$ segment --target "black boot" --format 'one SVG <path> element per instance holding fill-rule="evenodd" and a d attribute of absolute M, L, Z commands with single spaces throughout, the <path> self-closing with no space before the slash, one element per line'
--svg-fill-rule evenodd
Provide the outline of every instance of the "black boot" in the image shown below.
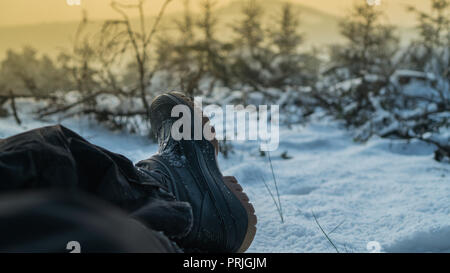
<path fill-rule="evenodd" d="M 200 140 L 183 140 L 175 141 L 171 135 L 171 127 L 177 118 L 171 117 L 172 108 L 176 105 L 187 105 L 192 112 L 192 121 L 196 118 L 202 118 L 203 125 L 209 121 L 199 112 L 194 111 L 194 105 L 190 99 L 179 93 L 174 92 L 159 96 L 152 102 L 150 118 L 152 127 L 158 138 L 160 148 L 158 153 L 149 159 L 139 162 L 138 167 L 160 173 L 167 187 L 177 200 L 191 203 L 194 222 L 188 234 L 182 238 L 174 239 L 186 251 L 231 252 L 243 252 L 248 249 L 256 233 L 256 219 L 253 206 L 249 202 L 248 198 L 234 177 L 224 177 L 219 169 L 216 156 L 218 151 L 217 140 L 208 141 L 204 138 Z M 193 123 L 191 132 L 193 132 Z"/>

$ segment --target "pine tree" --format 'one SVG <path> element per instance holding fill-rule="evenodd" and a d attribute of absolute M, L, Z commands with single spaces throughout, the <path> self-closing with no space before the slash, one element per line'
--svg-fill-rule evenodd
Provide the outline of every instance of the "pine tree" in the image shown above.
<path fill-rule="evenodd" d="M 235 82 L 239 85 L 247 85 L 251 86 L 255 89 L 261 89 L 262 86 L 268 86 L 268 77 L 271 73 L 270 68 L 273 58 L 273 52 L 265 44 L 265 32 L 262 25 L 263 19 L 263 8 L 254 0 L 248 0 L 243 3 L 241 12 L 242 18 L 231 26 L 235 36 L 232 53 L 233 58 L 231 66 Z"/>
<path fill-rule="evenodd" d="M 271 45 L 275 50 L 275 55 L 272 64 L 273 76 L 270 85 L 278 87 L 282 87 L 288 85 L 311 85 L 315 82 L 319 63 L 317 58 L 309 53 L 300 53 L 299 49 L 303 41 L 303 36 L 299 30 L 300 28 L 299 11 L 295 10 L 292 4 L 287 3 L 282 6 L 280 15 L 276 17 L 274 24 L 270 24 L 271 28 L 268 31 Z"/>
<path fill-rule="evenodd" d="M 410 63 L 416 69 L 432 73 L 442 81 L 440 83 L 442 91 L 449 92 L 450 64 L 450 0 L 431 0 L 431 12 L 428 13 L 418 10 L 414 7 L 408 7 L 409 11 L 416 14 L 419 22 L 417 28 L 420 34 L 418 41 L 414 42 L 411 47 Z"/>
<path fill-rule="evenodd" d="M 295 14 L 292 4 L 287 3 L 283 5 L 281 14 L 280 19 L 276 21 L 275 28 L 269 31 L 272 42 L 275 46 L 277 50 L 277 52 L 281 55 L 287 56 L 296 52 L 303 39 L 302 35 L 299 32 L 300 21 L 298 18 L 298 14 Z"/>
<path fill-rule="evenodd" d="M 198 90 L 199 86 L 199 82 L 203 75 L 203 66 L 201 57 L 201 53 L 198 48 L 197 41 L 195 35 L 195 22 L 190 9 L 190 0 L 184 0 L 184 13 L 181 20 L 176 20 L 175 22 L 178 35 L 176 39 L 171 39 L 167 37 L 161 41 L 160 45 L 161 61 L 168 63 L 163 67 L 170 72 L 169 75 L 174 78 L 175 88 L 180 89 L 189 96 L 193 96 Z"/>
<path fill-rule="evenodd" d="M 257 54 L 258 49 L 260 48 L 261 44 L 264 40 L 264 31 L 262 27 L 262 20 L 263 10 L 261 6 L 257 4 L 255 0 L 248 0 L 243 6 L 242 11 L 243 19 L 233 26 L 232 25 L 233 30 L 236 35 L 235 39 L 234 44 L 249 52 L 253 56 Z"/>
<path fill-rule="evenodd" d="M 450 110 L 450 0 L 431 0 L 431 10 L 429 13 L 418 10 L 414 7 L 409 7 L 409 11 L 415 13 L 418 18 L 418 23 L 417 28 L 420 34 L 418 41 L 413 42 L 410 51 L 411 51 L 409 63 L 414 68 L 431 74 L 434 80 L 433 87 L 439 96 L 433 96 L 429 102 L 433 102 L 438 106 L 438 110 L 444 112 Z M 448 119 L 443 122 L 448 124 Z M 432 120 L 429 124 L 435 123 Z"/>
<path fill-rule="evenodd" d="M 347 69 L 350 77 L 362 77 L 368 74 L 383 74 L 392 63 L 392 58 L 397 51 L 399 40 L 394 32 L 395 28 L 389 25 L 380 23 L 380 20 L 383 15 L 382 11 L 377 9 L 378 7 L 365 4 L 355 4 L 352 13 L 340 24 L 341 34 L 346 40 L 345 46 L 336 46 L 331 49 L 331 58 L 336 65 Z"/>
<path fill-rule="evenodd" d="M 418 18 L 419 22 L 417 28 L 420 33 L 420 42 L 426 47 L 429 52 L 441 48 L 445 46 L 449 47 L 450 37 L 450 0 L 431 0 L 431 12 L 427 13 L 419 10 L 413 6 L 408 7 L 409 11 L 416 14 Z"/>
<path fill-rule="evenodd" d="M 217 1 L 209 0 L 202 0 L 201 7 L 202 11 L 199 19 L 197 22 L 197 26 L 200 30 L 201 36 L 197 41 L 195 46 L 199 53 L 199 62 L 198 67 L 211 79 L 208 92 L 211 92 L 217 81 L 220 80 L 226 84 L 228 80 L 228 73 L 225 59 L 222 54 L 223 48 L 223 43 L 217 39 L 215 35 L 217 27 L 218 20 L 213 11 Z"/>

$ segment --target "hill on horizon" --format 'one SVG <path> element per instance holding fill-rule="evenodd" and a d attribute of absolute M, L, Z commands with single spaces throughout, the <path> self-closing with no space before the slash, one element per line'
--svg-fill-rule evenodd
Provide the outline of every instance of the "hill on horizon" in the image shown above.
<path fill-rule="evenodd" d="M 62 22 L 44 23 L 32 25 L 8 26 L 0 27 L 0 37 L 2 41 L 0 44 L 0 60 L 3 59 L 8 49 L 18 50 L 27 45 L 37 49 L 40 54 L 44 53 L 54 58 L 60 52 L 71 47 L 71 43 L 77 28 L 79 21 L 72 21 L 70 22 Z M 338 24 L 340 17 L 300 4 L 292 3 L 293 11 L 299 14 L 301 24 L 299 31 L 304 34 L 305 40 L 305 47 L 317 46 L 320 47 L 333 43 L 337 43 L 343 41 L 339 33 Z M 234 1 L 224 6 L 217 8 L 215 12 L 219 20 L 218 37 L 228 40 L 234 36 L 229 25 L 238 21 L 241 15 L 242 1 Z M 264 25 L 271 24 L 281 13 L 281 8 L 285 1 L 279 0 L 261 0 L 260 3 L 264 11 Z M 167 13 L 161 22 L 163 31 L 171 33 L 174 28 L 174 21 L 182 16 L 181 12 Z M 99 30 L 104 20 L 93 20 L 87 28 L 87 32 L 93 33 Z M 150 15 L 146 20 L 150 25 L 156 17 Z M 133 18 L 133 22 L 137 22 L 137 18 Z"/>

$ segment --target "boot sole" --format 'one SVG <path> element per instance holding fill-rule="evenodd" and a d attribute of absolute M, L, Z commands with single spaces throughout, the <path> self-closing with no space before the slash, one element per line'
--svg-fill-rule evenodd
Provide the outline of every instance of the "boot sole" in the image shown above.
<path fill-rule="evenodd" d="M 242 244 L 237 251 L 239 253 L 243 253 L 249 248 L 251 244 L 254 239 L 256 233 L 256 229 L 257 218 L 255 214 L 255 210 L 247 195 L 244 193 L 242 188 L 234 176 L 223 176 L 222 178 L 224 183 L 237 198 L 245 209 L 247 213 L 248 219 L 247 231 Z"/>
<path fill-rule="evenodd" d="M 247 230 L 243 241 L 237 251 L 238 253 L 242 253 L 246 251 L 250 246 L 255 237 L 256 231 L 257 218 L 255 214 L 255 210 L 247 195 L 243 191 L 242 187 L 234 176 L 225 176 L 221 175 L 222 181 L 234 196 L 238 199 L 245 210 L 247 214 L 248 223 L 247 224 Z M 192 100 L 188 97 L 180 93 L 170 92 L 172 93 L 166 94 L 174 99 L 177 103 L 181 104 L 185 104 L 194 109 L 195 106 Z M 217 161 L 218 147 L 218 143 L 215 138 L 210 141 L 213 145 L 215 149 L 215 155 Z M 207 117 L 203 119 L 203 125 L 207 122 L 209 122 L 209 118 Z"/>

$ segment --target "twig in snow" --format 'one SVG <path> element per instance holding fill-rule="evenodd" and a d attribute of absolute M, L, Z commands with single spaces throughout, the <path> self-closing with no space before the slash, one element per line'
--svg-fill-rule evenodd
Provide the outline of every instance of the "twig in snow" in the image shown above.
<path fill-rule="evenodd" d="M 324 235 L 330 243 L 333 246 L 337 253 L 340 253 L 337 247 L 336 246 L 325 231 L 324 231 L 313 211 L 312 210 L 312 214 L 315 220 L 316 224 L 317 224 Z"/>
<path fill-rule="evenodd" d="M 346 220 L 344 220 L 340 222 L 333 230 L 328 233 L 329 236 L 331 234 L 338 229 L 345 221 Z"/>
<path fill-rule="evenodd" d="M 271 159 L 270 153 L 271 152 L 267 151 L 268 159 L 269 159 L 269 163 L 271 170 L 272 175 L 274 182 L 277 196 L 278 202 L 279 213 L 281 218 L 282 223 L 284 223 L 284 221 L 282 207 L 280 196 L 277 184 L 276 176 L 275 176 Z"/>
<path fill-rule="evenodd" d="M 280 210 L 280 208 L 273 194 L 265 180 L 263 176 L 261 174 L 261 179 L 263 182 L 273 201 L 280 216 L 280 218 L 282 222 L 283 224 L 284 222 L 284 221 L 282 213 Z"/>

